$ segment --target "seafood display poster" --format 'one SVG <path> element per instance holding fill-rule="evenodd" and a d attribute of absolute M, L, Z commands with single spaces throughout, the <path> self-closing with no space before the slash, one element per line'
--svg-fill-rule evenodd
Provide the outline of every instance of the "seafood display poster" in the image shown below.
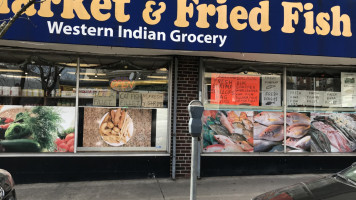
<path fill-rule="evenodd" d="M 151 147 L 152 125 L 152 109 L 139 109 L 117 108 L 84 107 L 83 134 L 83 147 Z"/>
<path fill-rule="evenodd" d="M 31 152 L 35 153 L 44 152 L 74 152 L 75 128 L 75 107 L 24 106 L 15 106 L 5 105 L 0 107 L 0 152 Z"/>
<path fill-rule="evenodd" d="M 211 103 L 214 104 L 239 105 L 246 105 L 257 106 L 259 105 L 260 83 L 260 76 L 244 76 L 233 74 L 212 73 L 211 78 Z"/>
<path fill-rule="evenodd" d="M 290 112 L 285 115 L 281 112 L 261 111 L 263 112 L 252 111 L 216 110 L 208 110 L 203 112 L 203 152 L 278 152 L 283 153 L 285 148 L 289 153 L 298 152 L 323 152 L 327 153 L 338 152 L 354 152 L 356 149 L 356 113 L 311 113 L 307 112 L 303 113 L 294 112 Z M 284 133 L 284 120 L 286 120 L 286 133 Z"/>
<path fill-rule="evenodd" d="M 312 118 L 310 134 L 313 138 L 312 143 L 312 152 L 354 152 L 356 149 L 356 113 L 311 113 L 311 120 Z"/>

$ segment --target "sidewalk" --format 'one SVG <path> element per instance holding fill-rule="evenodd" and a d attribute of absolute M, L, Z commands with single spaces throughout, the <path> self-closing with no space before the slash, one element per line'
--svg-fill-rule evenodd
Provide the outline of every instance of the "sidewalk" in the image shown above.
<path fill-rule="evenodd" d="M 179 179 L 175 180 L 167 179 L 141 179 L 137 180 L 121 180 L 105 181 L 54 183 L 44 183 L 16 185 L 16 189 L 19 200 L 49 200 L 53 199 L 60 200 L 138 200 L 189 200 L 190 190 L 190 179 Z M 296 183 L 300 181 L 305 181 L 323 176 L 326 174 L 317 175 L 313 174 L 304 174 L 302 175 L 284 175 L 262 176 L 219 177 L 203 178 L 197 181 L 197 199 L 202 200 L 249 200 L 254 196 L 259 194 L 279 187 Z"/>

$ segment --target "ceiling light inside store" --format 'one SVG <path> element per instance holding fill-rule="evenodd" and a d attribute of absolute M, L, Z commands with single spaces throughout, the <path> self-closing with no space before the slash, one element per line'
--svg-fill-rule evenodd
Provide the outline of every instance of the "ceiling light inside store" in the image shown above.
<path fill-rule="evenodd" d="M 167 79 L 167 77 L 165 76 L 147 76 L 147 78 L 154 79 Z"/>
<path fill-rule="evenodd" d="M 81 72 L 80 75 L 96 76 L 106 76 L 106 74 L 104 73 L 93 73 Z M 77 73 L 75 72 L 68 72 L 68 74 L 72 74 L 73 75 Z"/>
<path fill-rule="evenodd" d="M 22 73 L 23 71 L 24 70 L 10 69 L 0 69 L 0 72 L 18 72 Z"/>
<path fill-rule="evenodd" d="M 1 74 L 0 76 L 2 76 L 8 78 L 19 78 L 34 79 L 40 79 L 40 77 L 32 76 L 26 76 L 12 75 Z"/>
<path fill-rule="evenodd" d="M 84 78 L 79 80 L 84 81 L 91 81 L 95 82 L 96 81 L 105 82 L 109 82 L 109 79 L 92 79 Z"/>
<path fill-rule="evenodd" d="M 165 68 L 159 68 L 161 69 L 157 69 L 156 72 L 157 73 L 166 73 L 169 71 Z"/>
<path fill-rule="evenodd" d="M 99 65 L 95 64 L 90 64 L 80 63 L 80 67 L 87 68 L 92 67 L 96 67 Z M 66 65 L 70 67 L 77 67 L 78 64 L 76 63 L 57 63 L 61 65 Z"/>

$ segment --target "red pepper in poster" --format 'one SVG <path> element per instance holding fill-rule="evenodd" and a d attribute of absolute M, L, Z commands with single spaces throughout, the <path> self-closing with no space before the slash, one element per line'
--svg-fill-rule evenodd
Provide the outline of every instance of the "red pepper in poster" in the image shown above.
<path fill-rule="evenodd" d="M 231 74 L 223 74 L 213 73 L 211 77 L 211 103 L 214 104 L 239 105 L 259 106 L 260 80 L 260 76 L 246 76 Z"/>

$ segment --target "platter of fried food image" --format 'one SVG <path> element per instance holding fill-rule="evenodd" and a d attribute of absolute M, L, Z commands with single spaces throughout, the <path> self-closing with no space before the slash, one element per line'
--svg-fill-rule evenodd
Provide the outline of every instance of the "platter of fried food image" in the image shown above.
<path fill-rule="evenodd" d="M 131 117 L 127 114 L 126 110 L 120 108 L 109 111 L 102 118 L 100 122 L 99 128 L 99 132 L 103 140 L 108 144 L 112 146 L 120 146 L 125 144 L 129 141 L 133 134 L 133 122 Z"/>

